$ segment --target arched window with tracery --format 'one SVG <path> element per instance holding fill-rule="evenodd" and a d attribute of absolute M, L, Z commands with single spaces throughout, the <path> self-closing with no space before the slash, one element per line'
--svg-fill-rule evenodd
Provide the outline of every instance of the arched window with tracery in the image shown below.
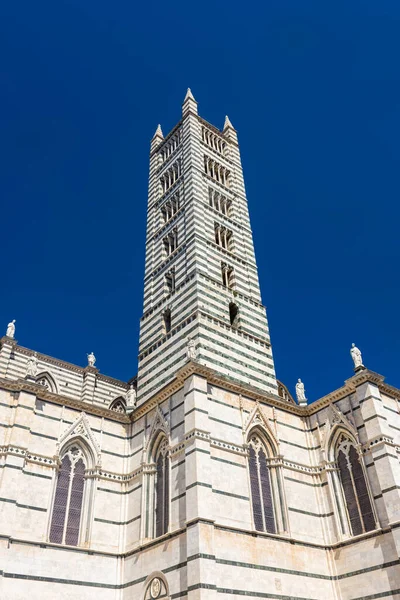
<path fill-rule="evenodd" d="M 125 413 L 126 411 L 126 403 L 124 399 L 125 398 L 119 397 L 112 401 L 109 407 L 112 411 L 120 413 Z"/>
<path fill-rule="evenodd" d="M 249 468 L 251 495 L 253 516 L 255 529 L 259 531 L 265 531 L 271 533 L 276 533 L 277 531 L 273 492 L 270 468 L 268 462 L 268 454 L 265 446 L 257 435 L 253 435 L 250 440 L 249 445 Z"/>
<path fill-rule="evenodd" d="M 50 533 L 50 542 L 75 546 L 79 543 L 82 516 L 83 500 L 85 485 L 85 480 L 86 460 L 82 448 L 77 444 L 72 444 L 62 456 L 60 469 L 58 473 L 51 520 Z"/>
<path fill-rule="evenodd" d="M 362 533 L 370 531 L 376 528 L 375 516 L 370 496 L 362 462 L 362 458 L 359 454 L 353 442 L 342 433 L 337 442 L 335 454 L 339 478 L 343 494 L 350 532 L 353 535 L 358 535 Z"/>
<path fill-rule="evenodd" d="M 167 440 L 164 436 L 158 445 L 155 455 L 155 460 L 156 468 L 154 490 L 154 536 L 158 537 L 168 532 L 169 522 L 169 463 L 168 444 Z"/>

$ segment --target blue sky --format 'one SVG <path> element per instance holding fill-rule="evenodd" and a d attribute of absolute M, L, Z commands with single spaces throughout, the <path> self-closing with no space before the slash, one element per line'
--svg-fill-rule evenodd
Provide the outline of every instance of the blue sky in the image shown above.
<path fill-rule="evenodd" d="M 149 141 L 159 121 L 166 134 L 179 118 L 186 87 L 191 86 L 203 117 L 221 128 L 226 113 L 238 131 L 264 303 L 267 307 L 278 378 L 293 391 L 298 376 L 303 379 L 310 402 L 340 386 L 353 373 L 349 350 L 352 341 L 362 349 L 365 365 L 386 376 L 388 383 L 399 386 L 399 271 L 400 49 L 400 4 L 393 1 L 281 1 L 253 2 L 151 3 L 68 0 L 28 2 L 22 1 L 3 3 L 0 9 L 0 165 L 2 208 L 2 291 L 0 303 L 0 327 L 17 318 L 16 337 L 21 345 L 85 366 L 87 352 L 95 351 L 101 372 L 126 380 L 136 373 L 139 319 L 141 315 Z"/>

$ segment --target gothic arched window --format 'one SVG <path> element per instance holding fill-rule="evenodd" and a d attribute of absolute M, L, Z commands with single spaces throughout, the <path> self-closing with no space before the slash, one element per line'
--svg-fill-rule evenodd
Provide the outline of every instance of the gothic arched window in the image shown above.
<path fill-rule="evenodd" d="M 50 542 L 78 546 L 82 512 L 83 497 L 85 484 L 85 458 L 80 446 L 74 444 L 68 448 L 61 461 L 61 466 L 58 474 L 53 507 L 50 531 Z"/>
<path fill-rule="evenodd" d="M 46 372 L 41 372 L 43 373 L 39 373 L 36 377 L 36 383 L 37 383 L 45 388 L 49 391 L 53 393 L 57 393 L 57 386 L 53 376 L 50 373 Z"/>
<path fill-rule="evenodd" d="M 254 523 L 256 530 L 272 533 L 276 533 L 276 523 L 272 489 L 270 469 L 267 460 L 267 453 L 265 448 L 258 436 L 253 436 L 250 441 L 249 446 L 249 466 L 251 494 Z"/>
<path fill-rule="evenodd" d="M 117 397 L 119 398 L 114 399 L 110 405 L 110 410 L 120 413 L 125 413 L 126 411 L 126 405 L 125 400 L 121 397 Z"/>
<path fill-rule="evenodd" d="M 347 438 L 342 435 L 339 439 L 336 449 L 336 454 L 339 477 L 343 492 L 351 534 L 356 535 L 375 529 L 376 526 L 374 513 L 361 460 L 362 460 L 352 442 Z"/>
<path fill-rule="evenodd" d="M 154 512 L 155 516 L 154 533 L 155 537 L 158 537 L 168 532 L 169 522 L 169 465 L 168 446 L 166 438 L 163 438 L 159 445 L 155 455 L 156 469 L 154 491 Z"/>

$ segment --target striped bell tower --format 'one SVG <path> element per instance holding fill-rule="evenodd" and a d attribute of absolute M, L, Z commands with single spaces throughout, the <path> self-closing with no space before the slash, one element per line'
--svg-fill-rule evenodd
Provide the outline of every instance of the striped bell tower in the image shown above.
<path fill-rule="evenodd" d="M 159 125 L 151 142 L 147 222 L 146 257 L 144 288 L 144 306 L 140 329 L 138 387 L 138 405 L 155 394 L 173 379 L 179 369 L 188 361 L 187 350 L 188 339 L 195 350 L 197 362 L 230 379 L 278 395 L 265 308 L 261 302 L 260 291 L 237 135 L 227 116 L 222 132 L 199 116 L 196 102 L 189 88 L 182 107 L 182 119 L 165 138 Z"/>

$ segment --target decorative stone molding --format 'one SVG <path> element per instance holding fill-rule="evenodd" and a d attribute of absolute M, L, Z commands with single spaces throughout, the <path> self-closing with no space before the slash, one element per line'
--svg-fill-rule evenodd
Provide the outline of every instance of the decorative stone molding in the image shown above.
<path fill-rule="evenodd" d="M 210 441 L 210 445 L 213 447 L 222 448 L 234 453 L 242 455 L 247 455 L 247 448 L 243 446 L 240 446 L 232 444 L 213 438 L 211 438 Z"/>
<path fill-rule="evenodd" d="M 359 441 L 358 433 L 353 420 L 352 416 L 345 416 L 334 404 L 330 404 L 329 406 L 324 429 L 320 430 L 321 444 L 321 450 L 324 460 L 328 460 L 332 457 L 330 456 L 332 447 L 334 444 L 334 438 L 337 430 L 341 429 L 346 432 L 357 442 Z"/>
<path fill-rule="evenodd" d="M 245 424 L 243 429 L 243 433 L 246 439 L 248 438 L 250 433 L 252 429 L 259 429 L 266 434 L 272 443 L 274 447 L 274 454 L 278 454 L 279 443 L 273 430 L 270 424 L 269 420 L 264 411 L 260 405 L 258 401 L 249 416 Z"/>
<path fill-rule="evenodd" d="M 106 419 L 128 424 L 132 421 L 127 415 L 110 410 L 106 406 L 102 407 L 94 404 L 89 404 L 86 402 L 57 394 L 51 392 L 42 386 L 34 382 L 25 379 L 11 380 L 0 377 L 0 388 L 13 392 L 19 392 L 23 391 L 34 394 L 38 399 L 47 401 L 81 411 L 83 410 L 90 414 L 106 418 Z"/>
<path fill-rule="evenodd" d="M 87 416 L 83 411 L 80 416 L 68 427 L 60 437 L 57 444 L 58 455 L 63 447 L 71 440 L 79 437 L 85 441 L 92 453 L 94 464 L 99 467 L 101 466 L 101 452 L 100 447 L 90 427 Z"/>
<path fill-rule="evenodd" d="M 154 440 L 154 436 L 159 432 L 164 434 L 169 441 L 170 437 L 170 427 L 168 422 L 164 416 L 161 409 L 159 405 L 157 405 L 156 410 L 152 423 L 150 427 L 150 432 L 145 440 L 144 445 L 143 452 L 143 456 L 147 456 L 150 448 L 150 444 L 152 444 Z"/>

